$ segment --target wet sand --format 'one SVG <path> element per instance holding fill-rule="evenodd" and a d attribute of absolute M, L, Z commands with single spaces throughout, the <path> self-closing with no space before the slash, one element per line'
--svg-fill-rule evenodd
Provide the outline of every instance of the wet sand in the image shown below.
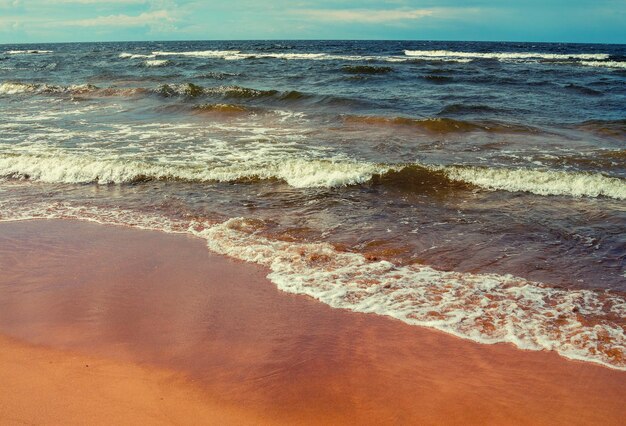
<path fill-rule="evenodd" d="M 620 424 L 626 416 L 626 373 L 587 363 L 566 360 L 554 353 L 521 351 L 509 345 L 481 345 L 427 329 L 407 325 L 393 319 L 332 309 L 309 298 L 279 292 L 266 278 L 262 268 L 208 253 L 203 241 L 191 237 L 72 221 L 32 221 L 0 224 L 0 335 L 0 423 L 36 422 L 61 423 L 97 420 L 118 423 L 227 423 L 493 424 Z M 100 366 L 97 375 L 87 364 Z"/>

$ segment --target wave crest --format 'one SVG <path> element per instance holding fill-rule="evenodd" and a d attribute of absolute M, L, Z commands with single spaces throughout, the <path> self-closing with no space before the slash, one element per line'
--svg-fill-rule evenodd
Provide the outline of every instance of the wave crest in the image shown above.
<path fill-rule="evenodd" d="M 204 182 L 224 182 L 279 179 L 296 188 L 324 187 L 329 188 L 368 183 L 379 184 L 418 191 L 433 191 L 471 187 L 512 192 L 526 192 L 544 196 L 557 195 L 579 197 L 605 197 L 626 200 L 626 180 L 594 173 L 547 170 L 490 168 L 475 166 L 450 166 L 411 164 L 397 165 L 338 160 L 287 158 L 264 162 L 243 161 L 237 164 L 208 166 L 149 163 L 135 160 L 104 160 L 82 156 L 62 154 L 43 156 L 19 154 L 15 155 L 0 155 L 0 176 L 31 179 L 54 183 L 129 183 L 148 180 L 174 180 Z"/>
<path fill-rule="evenodd" d="M 480 59 L 517 60 L 532 59 L 555 60 L 606 60 L 610 58 L 609 54 L 600 53 L 592 54 L 581 53 L 563 54 L 528 52 L 492 52 L 488 53 L 474 52 L 451 51 L 445 50 L 404 50 L 406 56 L 425 58 L 457 58 Z"/>

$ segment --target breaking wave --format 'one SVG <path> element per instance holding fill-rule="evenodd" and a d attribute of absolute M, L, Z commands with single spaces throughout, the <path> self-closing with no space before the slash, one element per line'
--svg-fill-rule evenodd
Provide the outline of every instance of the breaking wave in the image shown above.
<path fill-rule="evenodd" d="M 626 179 L 611 177 L 598 173 L 556 171 L 552 170 L 518 169 L 511 169 L 465 166 L 446 166 L 445 168 L 441 168 L 450 179 L 465 182 L 481 188 L 493 190 L 502 190 L 512 192 L 528 192 L 539 195 L 562 195 L 578 197 L 596 197 L 603 196 L 616 199 L 626 200 Z"/>
<path fill-rule="evenodd" d="M 149 93 L 149 89 L 139 88 L 100 88 L 91 84 L 85 84 L 65 86 L 41 83 L 0 82 L 0 95 L 40 94 L 74 95 L 113 96 L 135 96 L 141 94 L 145 94 Z"/>
<path fill-rule="evenodd" d="M 187 165 L 152 163 L 131 159 L 127 160 L 115 159 L 108 160 L 59 153 L 55 155 L 5 154 L 0 156 L 0 176 L 18 179 L 30 179 L 54 183 L 130 183 L 151 180 L 172 180 L 206 182 L 226 182 L 260 180 L 282 180 L 292 187 L 301 188 L 325 187 L 329 188 L 368 183 L 385 184 L 403 189 L 436 188 L 444 189 L 464 187 L 471 187 L 512 192 L 527 192 L 544 196 L 605 197 L 626 200 L 626 179 L 606 176 L 599 173 L 571 172 L 549 170 L 492 168 L 476 166 L 455 166 L 408 164 L 380 164 L 342 160 L 286 158 L 263 162 L 250 160 L 228 165 Z"/>
<path fill-rule="evenodd" d="M 414 61 L 416 58 L 408 58 L 404 56 L 366 55 L 351 55 L 320 53 L 292 53 L 270 52 L 252 52 L 248 53 L 237 50 L 206 50 L 202 51 L 156 51 L 151 53 L 156 56 L 163 56 L 167 57 L 174 56 L 231 60 L 268 59 L 293 60 L 330 61 L 370 61 L 393 62 L 407 62 Z M 467 59 L 451 58 L 434 58 L 433 60 L 452 62 L 467 62 Z"/>
<path fill-rule="evenodd" d="M 155 164 L 133 160 L 103 160 L 95 158 L 62 154 L 51 156 L 37 156 L 26 154 L 17 155 L 0 155 L 0 176 L 30 179 L 53 183 L 97 183 L 101 184 L 120 183 L 130 183 L 149 180 L 172 180 L 210 182 L 228 182 L 261 179 L 279 179 L 296 188 L 319 187 L 336 187 L 364 183 L 376 174 L 386 172 L 388 168 L 366 163 L 295 159 L 286 159 L 263 163 L 244 162 L 230 166 L 217 165 L 213 167 L 201 166 L 184 166 L 164 164 Z"/>
<path fill-rule="evenodd" d="M 53 51 L 47 50 L 8 50 L 10 51 L 5 51 L 5 54 L 15 55 L 34 54 L 48 54 L 53 53 Z"/>
<path fill-rule="evenodd" d="M 447 272 L 422 265 L 399 266 L 387 261 L 371 260 L 359 253 L 344 252 L 327 243 L 303 243 L 274 240 L 257 234 L 258 220 L 234 218 L 218 224 L 199 220 L 176 220 L 124 210 L 107 210 L 95 207 L 75 206 L 63 203 L 17 206 L 0 201 L 0 220 L 5 221 L 39 218 L 75 219 L 192 235 L 204 239 L 210 251 L 269 268 L 268 278 L 282 291 L 310 296 L 332 307 L 365 313 L 389 316 L 411 325 L 428 327 L 483 344 L 510 343 L 524 350 L 552 350 L 567 358 L 596 363 L 619 370 L 626 370 L 626 337 L 621 319 L 626 316 L 626 300 L 618 294 L 588 290 L 562 289 L 508 275 Z"/>
<path fill-rule="evenodd" d="M 46 84 L 32 83 L 34 84 L 15 82 L 4 82 L 0 84 L 0 95 L 10 95 L 28 93 L 44 94 L 49 93 L 66 93 L 79 94 L 91 92 L 99 89 L 95 86 L 88 84 L 65 86 Z"/>
<path fill-rule="evenodd" d="M 147 60 L 142 63 L 147 67 L 161 67 L 166 66 L 171 64 L 171 61 L 167 60 Z"/>
<path fill-rule="evenodd" d="M 124 53 L 126 52 L 119 54 L 119 58 L 130 59 L 150 59 L 155 58 L 155 55 L 151 54 L 138 54 Z"/>
<path fill-rule="evenodd" d="M 599 62 L 591 61 L 582 61 L 581 64 L 585 66 L 598 67 L 618 68 L 622 69 L 626 69 L 626 62 L 610 61 L 597 61 Z"/>
<path fill-rule="evenodd" d="M 546 60 L 604 60 L 609 59 L 610 54 L 584 54 L 580 53 L 574 54 L 557 54 L 545 53 L 523 52 L 497 52 L 489 53 L 452 51 L 442 50 L 404 50 L 406 56 L 425 58 L 458 58 L 481 59 L 516 60 L 527 60 L 531 59 Z"/>

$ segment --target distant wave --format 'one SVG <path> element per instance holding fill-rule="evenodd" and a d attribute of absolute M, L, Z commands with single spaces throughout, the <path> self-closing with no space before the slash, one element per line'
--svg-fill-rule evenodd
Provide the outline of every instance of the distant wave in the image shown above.
<path fill-rule="evenodd" d="M 564 88 L 571 91 L 590 96 L 601 96 L 604 94 L 601 92 L 582 85 L 571 84 L 567 84 Z"/>
<path fill-rule="evenodd" d="M 613 60 L 610 54 L 602 53 L 570 53 L 572 54 L 558 53 L 516 52 L 470 52 L 439 50 L 404 50 L 405 56 L 425 60 L 463 59 L 470 60 L 479 60 L 490 59 L 504 62 L 509 61 L 530 61 L 547 62 L 557 64 L 590 66 L 594 67 L 617 68 L 626 68 L 626 62 L 622 62 Z"/>
<path fill-rule="evenodd" d="M 393 69 L 389 67 L 382 67 L 368 66 L 362 65 L 360 66 L 344 66 L 342 69 L 343 72 L 350 74 L 384 74 L 392 71 Z"/>
<path fill-rule="evenodd" d="M 609 59 L 610 54 L 584 54 L 580 53 L 574 54 L 561 54 L 545 53 L 523 52 L 494 52 L 490 53 L 451 51 L 443 50 L 404 50 L 406 56 L 425 58 L 458 58 L 481 59 L 516 60 L 533 59 L 556 60 L 566 60 L 570 59 L 581 60 L 604 60 Z"/>
<path fill-rule="evenodd" d="M 147 60 L 143 62 L 144 65 L 148 67 L 161 67 L 166 66 L 171 64 L 171 61 L 167 60 Z"/>
<path fill-rule="evenodd" d="M 592 61 L 581 61 L 580 63 L 585 66 L 600 67 L 617 68 L 626 69 L 626 62 L 610 61 L 600 61 L 596 62 Z"/>
<path fill-rule="evenodd" d="M 155 54 L 138 54 L 126 53 L 124 52 L 119 55 L 120 58 L 137 59 L 150 59 L 155 58 Z"/>
<path fill-rule="evenodd" d="M 47 50 L 8 50 L 10 51 L 5 51 L 5 54 L 15 55 L 30 54 L 48 54 L 53 53 L 53 51 Z"/>
<path fill-rule="evenodd" d="M 128 183 L 150 180 L 172 180 L 210 182 L 227 182 L 266 179 L 279 179 L 296 188 L 323 187 L 329 188 L 368 183 L 381 183 L 406 189 L 414 185 L 415 189 L 426 186 L 444 189 L 452 187 L 469 186 L 491 190 L 500 190 L 512 192 L 527 192 L 539 195 L 560 195 L 578 197 L 604 197 L 626 200 L 626 179 L 606 176 L 598 173 L 570 172 L 551 170 L 491 168 L 476 166 L 454 166 L 411 164 L 380 164 L 342 160 L 322 159 L 283 158 L 267 162 L 243 161 L 237 164 L 227 165 L 201 166 L 153 163 L 136 160 L 108 160 L 60 153 L 55 155 L 0 154 L 0 176 L 12 178 L 24 178 L 56 183 Z"/>
<path fill-rule="evenodd" d="M 371 61 L 394 62 L 406 62 L 415 60 L 415 58 L 409 58 L 401 56 L 369 55 L 349 55 L 322 53 L 292 53 L 270 52 L 242 52 L 238 50 L 205 50 L 203 51 L 155 51 L 151 53 L 156 56 L 176 56 L 230 60 L 267 59 L 296 60 L 329 61 Z M 443 58 L 439 59 L 434 59 L 449 62 L 466 62 L 469 60 L 456 58 Z"/>
<path fill-rule="evenodd" d="M 422 77 L 424 79 L 432 83 L 437 84 L 445 84 L 453 82 L 454 80 L 453 78 L 448 76 L 437 75 L 429 74 L 431 75 L 426 75 Z"/>

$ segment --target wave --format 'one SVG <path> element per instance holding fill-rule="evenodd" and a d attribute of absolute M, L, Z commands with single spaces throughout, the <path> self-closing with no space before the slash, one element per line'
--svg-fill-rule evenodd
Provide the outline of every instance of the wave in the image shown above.
<path fill-rule="evenodd" d="M 168 60 L 147 60 L 143 62 L 144 66 L 149 67 L 161 67 L 166 66 L 171 64 L 172 62 Z"/>
<path fill-rule="evenodd" d="M 203 87 L 190 83 L 173 85 L 165 84 L 159 87 L 156 91 L 157 94 L 167 97 L 176 96 L 196 97 L 203 96 L 222 96 L 228 98 L 254 98 L 272 96 L 279 94 L 277 90 L 260 90 L 238 86 L 229 86 Z"/>
<path fill-rule="evenodd" d="M 0 95 L 42 94 L 50 94 L 80 96 L 78 95 L 101 96 L 133 96 L 150 93 L 149 89 L 139 88 L 100 88 L 91 84 L 85 84 L 65 86 L 42 83 L 0 82 Z"/>
<path fill-rule="evenodd" d="M 373 175 L 386 172 L 389 168 L 372 164 L 347 161 L 313 160 L 290 158 L 269 162 L 257 163 L 244 161 L 239 164 L 225 166 L 217 164 L 213 167 L 201 166 L 184 166 L 173 164 L 158 164 L 135 160 L 122 160 L 118 159 L 106 160 L 85 156 L 62 154 L 39 156 L 27 154 L 7 155 L 0 155 L 0 176 L 15 178 L 31 179 L 52 183 L 97 183 L 102 184 L 139 182 L 153 180 L 171 180 L 203 182 L 227 182 L 246 181 L 262 179 L 266 180 L 279 179 L 296 188 L 326 187 L 330 188 L 363 183 L 369 180 Z"/>
<path fill-rule="evenodd" d="M 138 59 L 152 59 L 156 57 L 156 55 L 152 54 L 133 54 L 124 52 L 124 53 L 119 54 L 118 58 Z"/>
<path fill-rule="evenodd" d="M 53 183 L 130 183 L 153 180 L 162 180 L 206 182 L 228 182 L 262 180 L 280 180 L 295 188 L 311 188 L 320 187 L 331 188 L 368 183 L 373 184 L 385 184 L 402 189 L 412 188 L 416 190 L 432 187 L 444 190 L 452 188 L 470 187 L 511 192 L 526 192 L 543 196 L 604 197 L 626 200 L 626 179 L 595 173 L 550 170 L 493 168 L 477 166 L 406 164 L 381 164 L 334 159 L 313 159 L 286 157 L 270 161 L 257 161 L 253 160 L 227 165 L 186 165 L 148 162 L 131 159 L 102 159 L 81 155 L 59 153 L 54 155 L 0 154 L 0 176 L 18 179 L 31 179 Z"/>
<path fill-rule="evenodd" d="M 181 97 L 193 99 L 205 97 L 227 99 L 255 99 L 266 98 L 281 102 L 305 103 L 320 105 L 352 105 L 364 102 L 356 99 L 344 98 L 331 95 L 318 95 L 295 91 L 262 90 L 234 85 L 204 87 L 192 83 L 178 84 L 164 84 L 155 89 L 141 88 L 119 88 L 115 87 L 101 88 L 90 84 L 66 86 L 36 83 L 5 82 L 0 84 L 0 95 L 19 95 L 24 94 L 45 95 L 69 95 L 74 96 L 78 95 L 96 97 L 155 95 L 167 98 L 172 97 Z M 162 66 L 160 63 L 152 66 Z"/>
<path fill-rule="evenodd" d="M 234 77 L 240 77 L 241 75 L 242 74 L 238 73 L 216 72 L 210 72 L 202 74 L 196 76 L 196 78 L 222 80 Z"/>
<path fill-rule="evenodd" d="M 350 74 L 383 74 L 391 72 L 393 69 L 389 67 L 382 67 L 368 66 L 362 65 L 360 66 L 344 66 L 342 69 L 343 72 Z"/>
<path fill-rule="evenodd" d="M 171 97 L 180 96 L 188 98 L 211 97 L 216 97 L 224 99 L 253 99 L 270 98 L 276 101 L 299 103 L 308 102 L 309 104 L 326 105 L 336 105 L 353 104 L 359 102 L 358 100 L 338 97 L 331 95 L 318 95 L 296 91 L 261 90 L 239 86 L 219 86 L 203 87 L 190 83 L 172 85 L 166 84 L 159 87 L 154 93 L 164 97 Z"/>
<path fill-rule="evenodd" d="M 47 93 L 64 93 L 81 94 L 91 92 L 99 89 L 96 86 L 88 84 L 65 86 L 46 84 L 32 83 L 8 82 L 0 83 L 0 95 L 10 95 L 28 93 L 46 94 Z"/>
<path fill-rule="evenodd" d="M 426 75 L 422 77 L 422 78 L 432 83 L 439 84 L 446 84 L 452 82 L 454 79 L 452 77 L 439 75 Z"/>
<path fill-rule="evenodd" d="M 8 50 L 10 51 L 5 51 L 5 54 L 15 55 L 32 54 L 48 54 L 53 53 L 53 51 L 47 50 Z"/>
<path fill-rule="evenodd" d="M 530 127 L 517 125 L 486 121 L 482 122 L 475 122 L 459 120 L 447 118 L 428 118 L 418 119 L 403 117 L 346 115 L 341 118 L 347 123 L 361 124 L 381 126 L 405 126 L 418 128 L 433 133 L 458 133 L 478 131 L 497 133 L 534 133 L 538 131 Z"/>
<path fill-rule="evenodd" d="M 539 195 L 561 195 L 577 197 L 596 197 L 603 196 L 616 199 L 626 200 L 626 179 L 611 177 L 598 173 L 557 171 L 553 170 L 519 169 L 492 168 L 472 166 L 447 166 L 434 168 L 444 172 L 450 180 L 465 182 L 484 189 L 495 190 L 502 190 L 510 192 L 527 192 Z"/>
<path fill-rule="evenodd" d="M 515 60 L 530 60 L 534 59 L 553 60 L 605 60 L 610 58 L 610 55 L 601 53 L 593 54 L 586 54 L 582 53 L 568 54 L 539 53 L 535 52 L 493 52 L 489 53 L 473 52 L 452 51 L 444 50 L 404 50 L 406 56 L 422 58 L 457 58 L 480 59 Z"/>
<path fill-rule="evenodd" d="M 600 61 L 596 62 L 594 61 L 581 61 L 580 64 L 585 66 L 598 67 L 617 68 L 622 69 L 626 69 L 626 62 L 610 61 Z"/>
<path fill-rule="evenodd" d="M 227 59 L 231 58 L 235 59 L 239 59 L 238 56 L 241 52 L 237 50 L 206 50 L 204 51 L 176 51 L 178 52 L 170 51 L 156 51 L 152 52 L 152 56 L 183 56 L 201 58 L 216 58 Z"/>
<path fill-rule="evenodd" d="M 601 96 L 604 94 L 601 92 L 582 85 L 571 84 L 567 84 L 564 88 L 571 91 L 580 93 L 581 94 L 591 96 Z"/>
<path fill-rule="evenodd" d="M 299 243 L 269 239 L 258 234 L 259 219 L 233 218 L 217 224 L 200 220 L 177 220 L 125 210 L 109 210 L 95 207 L 77 206 L 62 203 L 18 206 L 0 201 L 0 220 L 7 221 L 40 218 L 76 219 L 193 235 L 204 240 L 210 251 L 269 268 L 268 279 L 283 291 L 312 297 L 334 308 L 393 317 L 408 324 L 432 328 L 483 344 L 510 343 L 524 350 L 552 350 L 567 358 L 597 363 L 613 369 L 626 370 L 626 334 L 618 318 L 626 317 L 626 300 L 618 294 L 575 289 L 562 289 L 508 275 L 448 272 L 421 265 L 399 266 L 387 261 L 371 260 L 362 254 L 342 251 L 327 243 Z"/>
<path fill-rule="evenodd" d="M 370 61 L 393 62 L 412 62 L 417 58 L 409 58 L 402 56 L 366 55 L 350 55 L 319 53 L 292 53 L 270 52 L 253 52 L 247 53 L 236 50 L 205 50 L 203 51 L 155 51 L 151 53 L 156 56 L 178 56 L 198 58 L 205 58 L 229 60 L 275 59 L 286 60 L 338 61 Z M 436 58 L 431 60 L 450 62 L 469 62 L 469 59 L 449 58 Z"/>

